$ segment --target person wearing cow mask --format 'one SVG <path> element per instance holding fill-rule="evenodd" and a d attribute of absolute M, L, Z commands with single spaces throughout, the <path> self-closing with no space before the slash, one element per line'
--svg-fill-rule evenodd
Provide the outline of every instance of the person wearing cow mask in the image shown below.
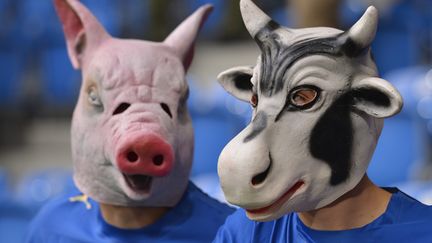
<path fill-rule="evenodd" d="M 218 232 L 215 242 L 432 242 L 432 207 L 424 205 L 395 188 L 385 189 L 378 187 L 367 178 L 366 171 L 383 126 L 383 119 L 399 112 L 402 106 L 402 98 L 396 89 L 388 82 L 379 77 L 370 49 L 377 28 L 378 14 L 374 7 L 369 7 L 359 21 L 346 31 L 322 27 L 316 28 L 290 29 L 279 25 L 264 13 L 250 0 L 240 0 L 240 7 L 244 24 L 262 51 L 255 67 L 244 66 L 230 69 L 220 74 L 218 78 L 222 86 L 235 97 L 251 103 L 254 111 L 250 124 L 226 145 L 219 158 L 218 169 L 221 185 L 227 201 L 242 208 L 230 216 Z"/>
<path fill-rule="evenodd" d="M 208 5 L 201 7 L 178 27 L 161 43 L 136 40 L 124 40 L 111 37 L 86 7 L 77 0 L 54 0 L 55 7 L 63 25 L 69 56 L 74 67 L 82 70 L 83 81 L 78 102 L 73 115 L 71 136 L 74 167 L 74 181 L 80 191 L 54 201 L 42 209 L 31 226 L 28 242 L 206 242 L 213 240 L 218 228 L 233 209 L 207 196 L 188 180 L 193 155 L 193 132 L 190 118 L 186 105 L 188 90 L 185 74 L 192 62 L 194 45 L 197 34 L 212 8 Z"/>

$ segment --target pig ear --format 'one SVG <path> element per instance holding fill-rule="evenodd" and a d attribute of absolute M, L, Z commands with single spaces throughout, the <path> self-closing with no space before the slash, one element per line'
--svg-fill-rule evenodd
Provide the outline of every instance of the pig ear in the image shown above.
<path fill-rule="evenodd" d="M 362 111 L 374 117 L 379 118 L 383 118 L 392 116 L 396 114 L 401 110 L 403 103 L 402 97 L 396 89 L 387 81 L 383 79 L 374 77 L 370 77 L 359 81 L 353 84 L 352 89 L 353 87 L 354 107 L 356 109 Z"/>
<path fill-rule="evenodd" d="M 171 47 L 175 50 L 182 60 L 186 71 L 188 70 L 193 58 L 195 41 L 197 37 L 199 31 L 213 8 L 211 5 L 208 4 L 201 7 L 185 20 L 165 39 L 164 43 Z"/>
<path fill-rule="evenodd" d="M 247 66 L 242 66 L 240 67 L 235 67 L 227 70 L 218 75 L 218 80 L 219 82 L 227 92 L 231 94 L 237 98 L 244 101 L 249 102 L 252 96 L 253 92 L 252 90 L 253 86 L 251 79 L 253 75 L 253 67 Z"/>
<path fill-rule="evenodd" d="M 54 0 L 54 4 L 58 15 L 62 23 L 67 45 L 68 53 L 74 68 L 77 69 L 81 68 L 83 64 L 84 58 L 89 51 L 96 49 L 101 42 L 109 37 L 108 34 L 99 22 L 91 13 L 88 9 L 77 0 Z"/>

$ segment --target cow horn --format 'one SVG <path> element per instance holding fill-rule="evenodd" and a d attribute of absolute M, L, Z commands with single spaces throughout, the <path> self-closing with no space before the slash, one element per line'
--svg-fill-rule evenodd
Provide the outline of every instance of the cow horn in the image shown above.
<path fill-rule="evenodd" d="M 257 33 L 266 28 L 270 28 L 271 24 L 274 26 L 276 23 L 258 7 L 250 0 L 241 0 L 240 3 L 240 9 L 243 20 L 244 23 L 248 31 L 253 38 L 255 38 L 257 34 Z"/>
<path fill-rule="evenodd" d="M 348 35 L 350 39 L 360 47 L 363 48 L 369 47 L 373 40 L 375 36 L 377 30 L 378 18 L 378 11 L 374 6 L 370 6 L 365 12 L 361 18 L 348 30 Z"/>

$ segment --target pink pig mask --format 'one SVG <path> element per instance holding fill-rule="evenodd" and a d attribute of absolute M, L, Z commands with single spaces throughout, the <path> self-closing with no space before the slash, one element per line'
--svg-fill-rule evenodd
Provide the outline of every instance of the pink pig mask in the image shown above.
<path fill-rule="evenodd" d="M 74 68 L 82 70 L 83 81 L 78 102 L 73 115 L 71 136 L 72 140 L 72 153 L 74 164 L 74 180 L 79 189 L 88 196 L 101 203 L 126 206 L 170 207 L 177 204 L 187 187 L 193 152 L 193 131 L 189 114 L 186 105 L 188 86 L 185 80 L 185 74 L 192 61 L 195 40 L 199 30 L 212 9 L 209 5 L 203 6 L 181 24 L 161 43 L 137 40 L 124 40 L 111 37 L 86 7 L 76 0 L 55 0 L 55 6 L 62 23 L 66 39 L 68 52 Z"/>

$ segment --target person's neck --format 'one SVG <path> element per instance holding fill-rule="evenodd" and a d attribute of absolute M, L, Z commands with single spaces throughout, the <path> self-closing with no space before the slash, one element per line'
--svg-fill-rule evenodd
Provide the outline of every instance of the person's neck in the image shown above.
<path fill-rule="evenodd" d="M 102 215 L 103 219 L 109 224 L 114 226 L 118 228 L 127 229 L 136 229 L 145 227 L 154 223 L 164 215 L 171 208 L 165 207 L 132 207 L 118 206 L 107 204 L 100 203 L 100 208 Z"/>
<path fill-rule="evenodd" d="M 298 213 L 301 221 L 307 226 L 316 230 L 347 230 L 361 227 L 370 223 L 384 213 L 386 210 L 392 194 L 378 187 L 370 181 L 366 174 L 356 187 L 345 194 L 329 205 L 322 208 L 306 212 L 302 212 Z"/>

